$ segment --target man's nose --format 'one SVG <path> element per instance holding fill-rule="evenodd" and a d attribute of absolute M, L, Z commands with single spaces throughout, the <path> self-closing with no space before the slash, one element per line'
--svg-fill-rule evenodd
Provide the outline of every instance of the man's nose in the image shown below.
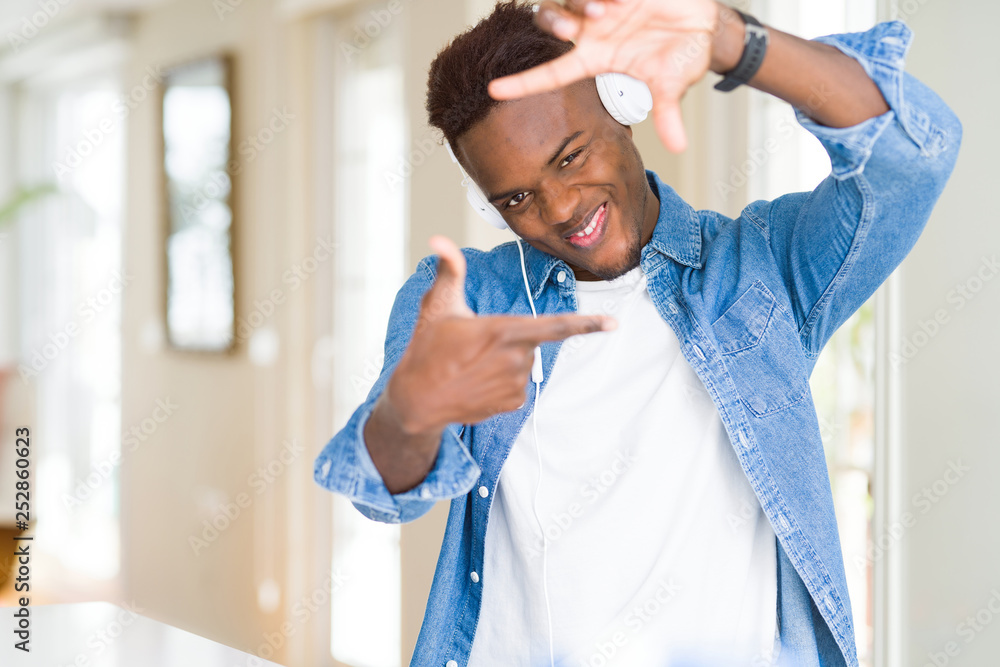
<path fill-rule="evenodd" d="M 581 201 L 581 195 L 578 188 L 566 185 L 555 178 L 545 180 L 539 192 L 540 198 L 540 210 L 543 221 L 551 225 L 565 224 L 572 221 Z"/>

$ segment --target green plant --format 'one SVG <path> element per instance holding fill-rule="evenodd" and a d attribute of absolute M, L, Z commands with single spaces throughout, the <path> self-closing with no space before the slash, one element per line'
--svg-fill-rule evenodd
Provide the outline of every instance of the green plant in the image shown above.
<path fill-rule="evenodd" d="M 56 192 L 58 189 L 54 184 L 48 183 L 27 187 L 20 187 L 16 189 L 12 196 L 0 206 L 0 228 L 16 220 L 17 215 L 22 207 L 49 194 Z"/>

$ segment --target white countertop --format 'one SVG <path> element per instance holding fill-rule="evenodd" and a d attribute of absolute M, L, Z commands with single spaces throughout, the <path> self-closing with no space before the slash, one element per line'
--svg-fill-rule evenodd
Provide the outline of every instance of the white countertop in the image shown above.
<path fill-rule="evenodd" d="M 17 623 L 13 615 L 18 607 L 0 607 L 0 665 L 6 667 L 279 667 L 277 664 L 139 615 L 136 611 L 122 608 L 105 602 L 30 606 L 30 655 L 14 648 L 14 643 L 19 640 L 13 631 Z"/>

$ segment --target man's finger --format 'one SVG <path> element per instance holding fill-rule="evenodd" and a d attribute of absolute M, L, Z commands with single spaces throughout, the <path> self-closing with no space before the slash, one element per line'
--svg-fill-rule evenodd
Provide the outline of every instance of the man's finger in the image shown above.
<path fill-rule="evenodd" d="M 449 237 L 436 235 L 429 238 L 429 244 L 439 257 L 437 276 L 428 294 L 432 316 L 447 314 L 453 315 L 458 314 L 464 315 L 471 312 L 465 300 L 466 261 L 461 251 Z"/>
<path fill-rule="evenodd" d="M 514 99 L 557 89 L 590 76 L 584 62 L 575 48 L 559 58 L 516 74 L 495 79 L 488 84 L 488 92 L 494 99 L 501 100 Z"/>
<path fill-rule="evenodd" d="M 617 326 L 616 319 L 607 316 L 595 315 L 566 314 L 568 315 L 542 316 L 536 318 L 521 316 L 494 316 L 493 318 L 502 329 L 507 340 L 513 343 L 525 343 L 533 346 L 543 342 L 562 340 L 575 335 L 614 330 Z"/>
<path fill-rule="evenodd" d="M 543 0 L 537 7 L 535 19 L 535 23 L 543 30 L 552 34 L 562 40 L 575 42 L 582 28 L 582 12 L 567 3 L 566 7 L 552 0 Z"/>
<path fill-rule="evenodd" d="M 587 5 L 591 3 L 595 4 L 599 4 L 599 2 L 592 0 L 564 0 L 563 4 L 561 5 L 552 2 L 552 0 L 546 0 L 539 4 L 539 15 L 549 6 L 554 3 L 558 7 L 562 7 L 569 11 L 582 16 Z"/>
<path fill-rule="evenodd" d="M 653 110 L 655 126 L 658 134 L 662 142 L 668 150 L 677 153 L 683 152 L 688 147 L 679 102 L 675 100 L 656 99 Z"/>

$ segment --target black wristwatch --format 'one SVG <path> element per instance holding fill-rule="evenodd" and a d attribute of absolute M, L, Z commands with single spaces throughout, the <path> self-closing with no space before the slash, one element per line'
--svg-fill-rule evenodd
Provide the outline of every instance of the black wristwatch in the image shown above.
<path fill-rule="evenodd" d="M 757 19 L 734 8 L 730 8 L 741 17 L 745 24 L 745 34 L 744 49 L 740 59 L 735 68 L 725 73 L 724 78 L 715 85 L 715 89 L 725 92 L 731 91 L 740 85 L 747 83 L 756 73 L 761 65 L 765 55 L 768 42 L 768 31 Z"/>

